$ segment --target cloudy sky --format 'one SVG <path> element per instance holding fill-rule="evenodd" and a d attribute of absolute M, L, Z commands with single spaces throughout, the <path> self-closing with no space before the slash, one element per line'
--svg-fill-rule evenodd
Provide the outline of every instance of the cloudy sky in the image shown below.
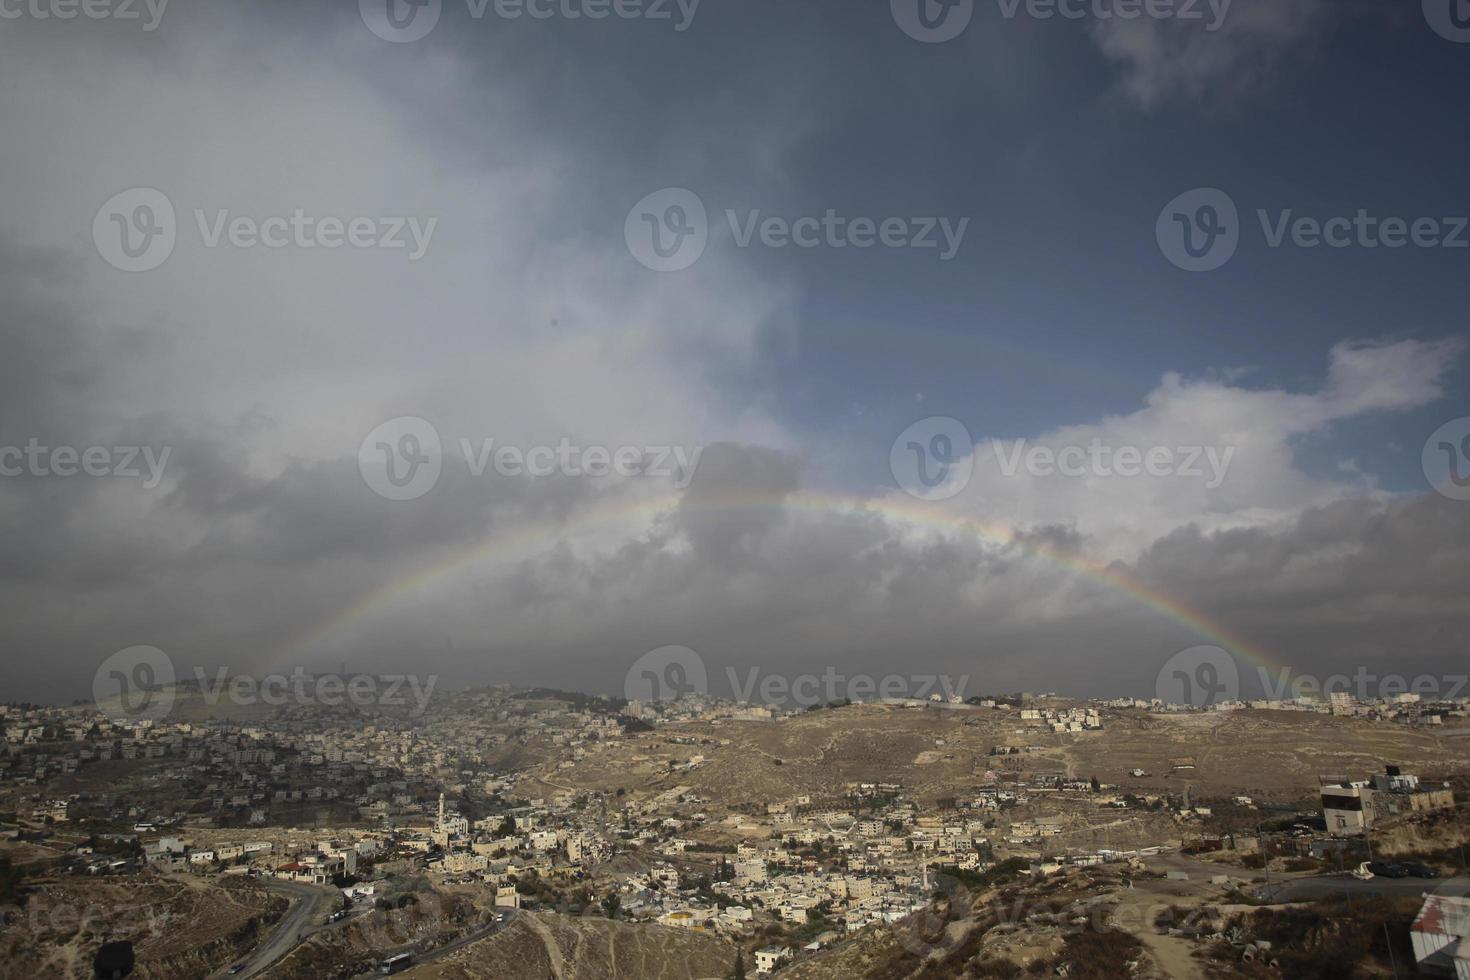
<path fill-rule="evenodd" d="M 46 0 L 0 2 L 0 633 L 8 698 L 85 698 L 105 657 L 139 643 L 164 649 L 181 672 L 336 667 L 438 673 L 447 685 L 507 681 L 617 692 L 643 652 L 674 643 L 699 651 L 719 694 L 727 671 L 969 674 L 968 689 L 1148 695 L 1172 654 L 1202 642 L 1311 672 L 1452 673 L 1467 663 L 1470 501 L 1436 466 L 1470 473 L 1470 394 L 1467 118 L 1456 95 L 1470 76 L 1470 38 L 1437 6 L 1344 0 L 1180 1 L 1171 17 L 1117 18 L 1112 0 L 1051 6 L 1004 0 L 853 2 L 510 0 L 102 4 L 92 18 Z"/>

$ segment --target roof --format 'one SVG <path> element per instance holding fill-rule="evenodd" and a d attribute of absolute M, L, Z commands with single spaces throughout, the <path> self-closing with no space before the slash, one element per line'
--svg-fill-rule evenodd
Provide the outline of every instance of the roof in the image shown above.
<path fill-rule="evenodd" d="M 1429 895 L 1411 927 L 1412 931 L 1423 933 L 1438 933 L 1462 938 L 1470 937 L 1470 898 L 1465 898 L 1441 895 Z M 1459 953 L 1458 956 L 1467 957 L 1466 953 Z"/>

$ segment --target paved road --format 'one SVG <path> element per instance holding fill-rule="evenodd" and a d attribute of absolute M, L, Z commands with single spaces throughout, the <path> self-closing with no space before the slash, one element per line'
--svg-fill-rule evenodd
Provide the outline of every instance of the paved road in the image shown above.
<path fill-rule="evenodd" d="M 425 953 L 415 953 L 413 965 L 415 967 L 438 960 L 459 949 L 485 938 L 492 936 L 511 924 L 519 914 L 519 910 L 511 909 L 502 909 L 507 915 L 505 922 L 493 922 L 450 943 Z M 381 975 L 374 970 L 357 976 L 352 980 L 366 980 Z M 393 951 L 383 951 L 382 959 L 396 952 L 408 951 L 402 949 Z"/>
<path fill-rule="evenodd" d="M 1470 878 L 1431 879 L 1409 878 L 1395 879 L 1380 877 L 1365 881 L 1346 875 L 1304 877 L 1282 882 L 1272 882 L 1268 895 L 1264 887 L 1257 889 L 1258 896 L 1273 902 L 1283 902 L 1314 899 L 1336 895 L 1357 895 L 1366 897 L 1376 895 L 1416 896 L 1430 892 L 1447 895 L 1464 896 L 1470 893 Z"/>
<path fill-rule="evenodd" d="M 248 980 L 258 975 L 293 949 L 316 924 L 335 907 L 340 892 L 336 889 L 295 882 L 262 880 L 264 887 L 285 894 L 292 903 L 270 934 L 243 962 L 245 967 L 233 976 L 241 980 Z M 215 973 L 216 977 L 232 976 L 227 970 Z"/>

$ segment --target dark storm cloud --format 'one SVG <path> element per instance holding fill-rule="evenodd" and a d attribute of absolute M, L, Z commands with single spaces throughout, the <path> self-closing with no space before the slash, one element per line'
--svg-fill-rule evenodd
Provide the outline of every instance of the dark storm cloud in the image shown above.
<path fill-rule="evenodd" d="M 697 556 L 715 568 L 757 553 L 763 538 L 782 521 L 781 503 L 799 487 L 799 463 L 781 452 L 761 448 L 719 444 L 705 448 L 696 476 L 680 499 L 676 525 L 688 538 Z"/>
<path fill-rule="evenodd" d="M 446 672 L 455 683 L 509 680 L 620 690 L 625 666 L 650 647 L 686 643 L 722 669 L 928 671 L 983 675 L 984 688 L 1149 693 L 1156 665 L 1200 636 L 1055 557 L 1112 562 L 1305 667 L 1393 657 L 1431 665 L 1464 653 L 1467 509 L 1445 500 L 1381 494 L 1303 471 L 1290 442 L 1356 416 L 1436 404 L 1455 343 L 1343 344 L 1310 342 L 1314 395 L 1213 383 L 1112 381 L 1106 403 L 1059 402 L 1068 427 L 1045 434 L 1017 423 L 1010 436 L 1241 442 L 1235 477 L 1211 497 L 1192 485 L 999 484 L 944 516 L 1013 525 L 1012 542 L 985 541 L 888 516 L 876 485 L 895 427 L 824 404 L 833 389 L 915 405 L 892 365 L 908 358 L 954 373 L 957 404 L 978 397 L 976 371 L 1036 364 L 1038 377 L 1093 355 L 1055 340 L 1032 309 L 1060 275 L 1082 290 L 1082 270 L 1057 266 L 1048 248 L 1024 255 L 1012 309 L 974 311 L 956 281 L 1000 293 L 1018 233 L 1082 241 L 1088 264 L 1115 256 L 1135 225 L 1147 239 L 1158 187 L 1131 187 L 1149 206 L 1114 221 L 1077 221 L 1124 194 L 1111 176 L 1048 210 L 1086 168 L 1116 174 L 1157 162 L 1125 156 L 1094 96 L 1116 85 L 1150 109 L 1260 85 L 1313 39 L 1321 3 L 1235 4 L 1240 22 L 1214 42 L 1154 26 L 1089 31 L 986 20 L 941 48 L 903 37 L 885 4 L 706 3 L 684 35 L 645 23 L 469 22 L 455 3 L 430 39 L 397 46 L 371 36 L 352 4 L 176 5 L 153 37 L 61 22 L 8 24 L 0 39 L 0 118 L 9 137 L 0 243 L 0 441 L 171 447 L 164 482 L 19 477 L 0 481 L 0 644 L 22 664 L 11 684 L 48 696 L 85 696 L 96 662 L 131 643 L 159 644 L 184 665 L 333 661 Z M 777 213 L 975 213 L 984 251 L 949 280 L 827 254 L 802 262 L 736 250 L 717 229 L 709 254 L 687 273 L 665 278 L 637 266 L 620 241 L 626 210 L 649 190 L 688 184 L 704 197 L 717 223 L 725 207 Z M 442 235 L 418 265 L 347 254 L 230 252 L 186 241 L 158 271 L 133 276 L 105 266 L 88 240 L 96 207 L 120 188 L 158 184 L 176 199 L 183 233 L 194 235 L 192 208 L 437 215 Z M 705 447 L 692 484 L 472 475 L 457 439 Z M 353 453 L 373 426 L 408 412 L 434 420 L 445 440 L 445 474 L 425 498 L 389 502 L 367 487 Z M 977 336 L 1013 319 L 1031 332 L 1023 358 L 955 357 L 942 332 L 911 338 L 945 307 L 962 308 Z M 1113 345 L 1137 360 L 1164 359 L 1161 321 L 1206 305 L 1193 295 Z M 872 512 L 829 508 L 801 494 L 831 487 L 872 497 Z M 832 348 L 805 362 L 813 320 L 832 323 Z M 881 326 L 871 344 L 853 339 L 867 316 Z M 893 289 L 870 309 L 862 287 Z"/>
<path fill-rule="evenodd" d="M 1435 495 L 1381 503 L 1355 499 L 1308 510 L 1287 527 L 1241 529 L 1205 535 L 1192 528 L 1181 529 L 1153 544 L 1138 562 L 1138 575 L 1263 641 L 1283 662 L 1321 674 L 1360 664 L 1405 672 L 1432 668 L 1443 672 L 1464 671 L 1470 625 L 1464 590 L 1470 579 L 1470 507 Z"/>

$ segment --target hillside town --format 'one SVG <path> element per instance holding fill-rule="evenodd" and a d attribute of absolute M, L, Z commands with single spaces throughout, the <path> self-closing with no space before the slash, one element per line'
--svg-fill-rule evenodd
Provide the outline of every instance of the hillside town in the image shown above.
<path fill-rule="evenodd" d="M 1378 823 L 1403 815 L 1455 810 L 1455 790 L 1385 761 L 1377 771 L 1325 777 L 1292 804 L 1210 792 L 1197 756 L 1168 757 L 1166 765 L 1072 774 L 1056 764 L 1120 724 L 1202 713 L 1198 708 L 1128 698 L 1071 703 L 1046 695 L 920 700 L 775 709 L 702 697 L 645 703 L 492 687 L 453 695 L 421 717 L 387 710 L 357 716 L 296 706 L 259 721 L 113 719 L 92 706 L 2 708 L 0 842 L 50 855 L 54 873 L 85 876 L 157 875 L 300 885 L 331 891 L 324 929 L 393 907 L 411 890 L 468 890 L 482 896 L 491 924 L 528 909 L 597 916 L 715 936 L 749 952 L 752 972 L 766 974 L 803 961 L 870 929 L 890 929 L 925 910 L 953 883 L 1038 878 L 1105 866 L 1138 868 L 1170 849 L 1251 863 L 1316 860 L 1348 869 L 1372 858 L 1363 845 Z M 828 782 L 822 792 L 736 800 L 711 789 L 705 773 L 756 734 L 860 717 L 861 710 L 940 727 L 915 762 L 942 766 L 969 744 L 974 766 L 937 799 L 904 778 Z M 1413 727 L 1466 718 L 1466 702 L 1342 705 L 1335 700 L 1322 705 L 1215 704 L 1203 713 L 1274 716 L 1293 709 L 1364 724 Z M 635 785 L 612 786 L 610 773 L 640 772 Z"/>

